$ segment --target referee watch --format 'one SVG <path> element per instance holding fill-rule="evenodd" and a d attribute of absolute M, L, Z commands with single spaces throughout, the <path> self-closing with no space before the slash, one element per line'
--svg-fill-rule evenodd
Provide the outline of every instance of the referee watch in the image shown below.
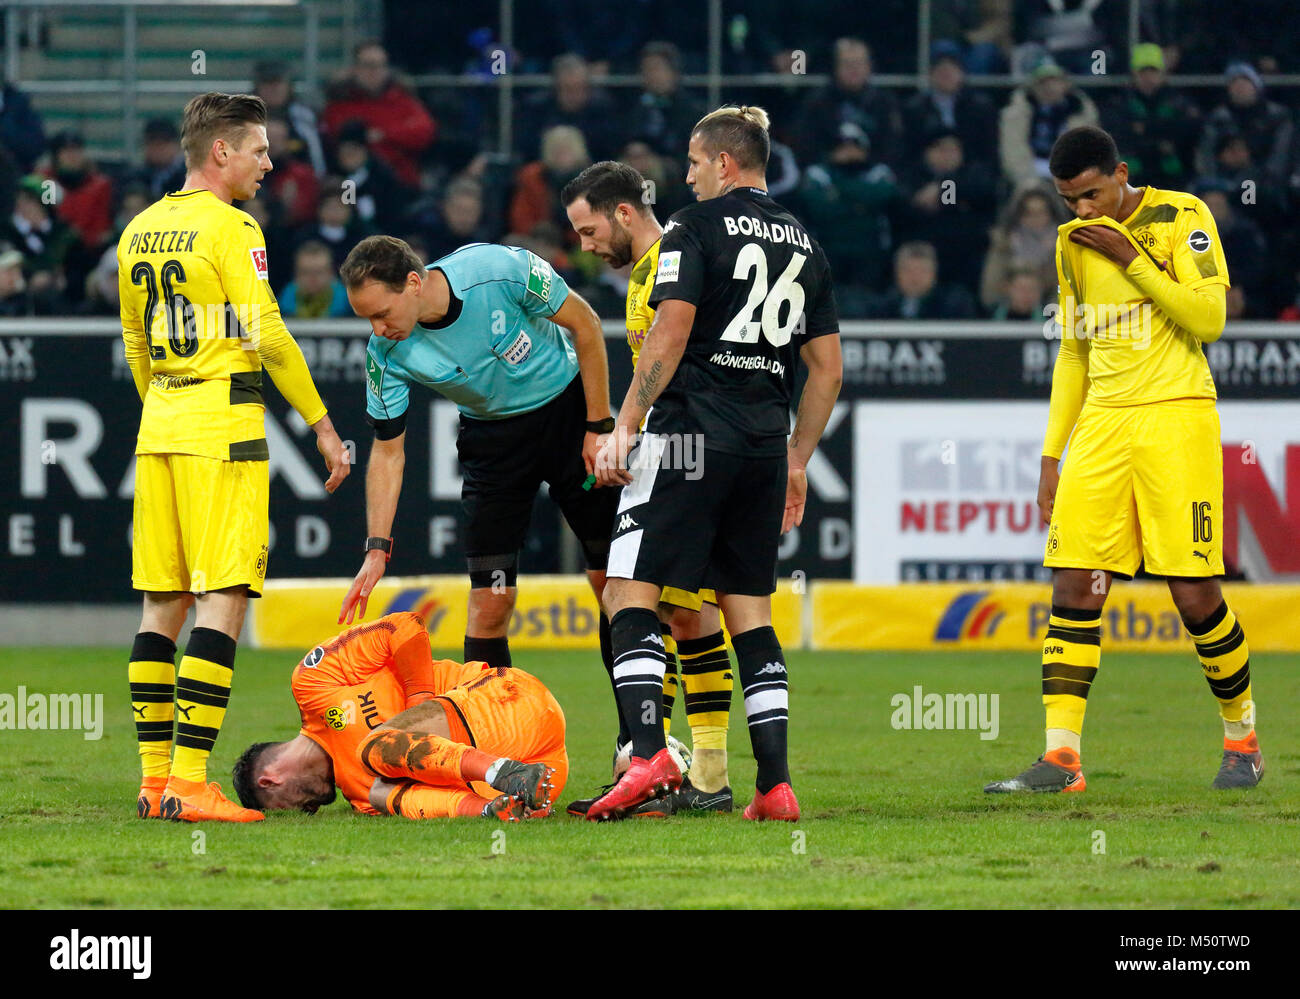
<path fill-rule="evenodd" d="M 371 550 L 382 550 L 385 554 L 385 559 L 386 563 L 391 561 L 393 546 L 393 537 L 367 537 L 365 544 L 364 553 L 368 555 Z"/>
<path fill-rule="evenodd" d="M 612 433 L 615 430 L 616 422 L 614 418 L 612 416 L 596 421 L 586 421 L 586 430 L 591 433 L 602 434 Z"/>

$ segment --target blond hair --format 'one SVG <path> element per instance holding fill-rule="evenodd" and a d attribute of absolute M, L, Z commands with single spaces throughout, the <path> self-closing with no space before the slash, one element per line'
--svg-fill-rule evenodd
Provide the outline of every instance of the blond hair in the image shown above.
<path fill-rule="evenodd" d="M 267 112 L 265 102 L 258 96 L 246 94 L 233 95 L 215 92 L 209 92 L 195 97 L 188 102 L 183 113 L 181 132 L 181 144 L 188 168 L 197 169 L 205 163 L 215 140 L 220 138 L 238 149 L 249 126 L 266 124 Z"/>
<path fill-rule="evenodd" d="M 770 153 L 769 116 L 762 107 L 726 105 L 707 114 L 693 127 L 692 134 L 697 136 L 711 159 L 723 152 L 728 153 L 742 170 L 765 170 Z"/>

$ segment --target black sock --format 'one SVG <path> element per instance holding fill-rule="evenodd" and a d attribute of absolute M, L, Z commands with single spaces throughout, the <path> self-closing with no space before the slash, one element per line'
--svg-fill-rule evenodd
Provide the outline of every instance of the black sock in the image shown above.
<path fill-rule="evenodd" d="M 491 667 L 512 667 L 512 661 L 507 637 L 488 638 L 480 637 L 473 637 L 466 635 L 464 639 L 464 662 L 479 661 L 484 662 Z"/>
<path fill-rule="evenodd" d="M 788 676 L 782 650 L 773 627 L 765 626 L 732 637 L 732 645 L 736 655 L 752 746 L 758 769 L 756 784 L 758 792 L 765 795 L 775 786 L 790 781 L 787 758 L 788 702 Z"/>
<path fill-rule="evenodd" d="M 631 735 L 622 716 L 622 711 L 618 704 L 617 685 L 614 679 L 614 660 L 609 618 L 602 612 L 599 621 L 599 637 L 602 660 L 608 674 L 615 700 L 615 704 L 619 719 L 618 747 L 620 747 L 631 740 Z"/>
<path fill-rule="evenodd" d="M 661 713 L 666 658 L 658 617 L 652 609 L 631 607 L 619 611 L 612 620 L 610 629 L 614 663 L 614 683 L 621 714 L 631 733 L 633 756 L 648 759 L 666 746 Z"/>

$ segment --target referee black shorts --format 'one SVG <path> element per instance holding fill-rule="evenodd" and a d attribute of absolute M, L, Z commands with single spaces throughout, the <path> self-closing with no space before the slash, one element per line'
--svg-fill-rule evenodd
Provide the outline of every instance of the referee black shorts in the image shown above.
<path fill-rule="evenodd" d="M 634 480 L 623 488 L 617 511 L 607 571 L 610 578 L 626 578 L 691 591 L 708 587 L 724 593 L 761 596 L 775 592 L 777 557 L 787 484 L 787 456 L 742 456 L 702 448 L 697 453 L 702 459 L 694 469 L 679 458 L 690 450 L 678 446 L 677 435 L 644 434 L 628 461 Z"/>
<path fill-rule="evenodd" d="M 518 552 L 523 547 L 535 497 L 543 482 L 582 545 L 588 569 L 605 569 L 619 489 L 613 488 L 582 489 L 587 473 L 581 456 L 586 429 L 586 402 L 580 375 L 559 396 L 532 412 L 496 420 L 480 420 L 461 415 L 457 446 L 463 477 L 462 506 L 466 519 L 466 557 L 473 587 L 488 587 L 500 580 L 514 586 Z"/>

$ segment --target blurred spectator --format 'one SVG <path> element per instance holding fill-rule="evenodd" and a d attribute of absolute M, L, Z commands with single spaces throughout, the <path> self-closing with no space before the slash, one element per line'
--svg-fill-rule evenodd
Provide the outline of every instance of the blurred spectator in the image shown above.
<path fill-rule="evenodd" d="M 21 170 L 26 174 L 45 150 L 45 136 L 41 118 L 32 106 L 29 98 L 12 83 L 5 83 L 0 90 L 0 143 L 11 153 Z"/>
<path fill-rule="evenodd" d="M 1122 159 L 1128 163 L 1132 183 L 1182 191 L 1193 174 L 1196 141 L 1199 128 L 1199 112 L 1192 102 L 1166 84 L 1164 54 L 1158 45 L 1148 43 L 1135 46 L 1131 60 L 1132 82 L 1102 110 L 1102 126 L 1114 136 Z"/>
<path fill-rule="evenodd" d="M 149 191 L 152 200 L 157 200 L 164 195 L 182 190 L 187 172 L 178 129 L 169 119 L 158 118 L 147 121 L 143 130 L 143 165 L 130 172 L 127 182 L 143 184 Z"/>
<path fill-rule="evenodd" d="M 591 62 L 598 62 L 599 75 L 606 75 L 613 66 L 625 67 L 630 65 L 635 54 L 648 40 L 649 30 L 667 13 L 653 0 L 627 0 L 619 4 L 612 4 L 605 0 L 558 0 L 549 16 L 562 51 L 574 53 Z"/>
<path fill-rule="evenodd" d="M 317 176 L 323 176 L 327 169 L 316 112 L 294 95 L 293 84 L 286 64 L 272 59 L 256 62 L 253 68 L 253 92 L 267 104 L 268 118 L 282 117 L 287 123 L 290 135 L 286 147 L 288 153 L 306 162 Z"/>
<path fill-rule="evenodd" d="M 872 58 L 870 48 L 861 39 L 845 37 L 835 41 L 833 80 L 832 86 L 810 96 L 803 109 L 801 138 L 795 150 L 803 162 L 816 162 L 838 141 L 842 124 L 853 123 L 867 136 L 875 159 L 892 167 L 897 166 L 901 143 L 902 125 L 897 102 L 892 93 L 872 85 Z"/>
<path fill-rule="evenodd" d="M 1216 139 L 1210 171 L 1199 178 L 1197 186 L 1219 185 L 1234 192 L 1234 197 L 1251 206 L 1251 211 L 1263 228 L 1271 232 L 1288 227 L 1284 209 L 1284 192 L 1267 171 L 1260 168 L 1245 137 L 1234 132 L 1226 132 Z"/>
<path fill-rule="evenodd" d="M 294 280 L 284 287 L 279 296 L 281 312 L 287 317 L 306 318 L 328 318 L 349 317 L 353 315 L 344 286 L 336 277 L 334 261 L 330 248 L 317 241 L 310 241 L 300 244 L 294 255 Z"/>
<path fill-rule="evenodd" d="M 32 295 L 65 292 L 66 280 L 63 268 L 69 251 L 78 241 L 75 231 L 55 216 L 50 209 L 55 187 L 54 182 L 35 175 L 29 175 L 21 181 L 15 197 L 13 211 L 9 221 L 0 231 L 0 239 L 10 244 L 23 254 L 23 270 Z M 81 297 L 79 288 L 76 299 Z"/>
<path fill-rule="evenodd" d="M 508 215 L 511 232 L 528 235 L 539 223 L 550 222 L 559 227 L 562 221 L 567 222 L 559 198 L 559 191 L 591 162 L 583 135 L 576 127 L 558 124 L 547 130 L 542 137 L 541 160 L 525 165 L 518 172 Z M 566 226 L 558 231 L 572 233 L 571 227 Z"/>
<path fill-rule="evenodd" d="M 1286 322 L 1300 322 L 1300 268 L 1292 276 L 1292 286 L 1294 290 L 1294 297 L 1290 304 L 1286 305 L 1277 315 L 1277 319 Z"/>
<path fill-rule="evenodd" d="M 431 261 L 438 259 L 468 243 L 491 241 L 492 234 L 484 224 L 483 186 L 472 177 L 462 176 L 450 181 L 443 194 L 439 215 L 423 233 L 429 256 L 421 258 Z"/>
<path fill-rule="evenodd" d="M 938 283 L 939 275 L 937 257 L 933 246 L 928 243 L 915 241 L 902 244 L 894 255 L 894 285 L 889 291 L 875 299 L 871 312 L 873 319 L 967 319 L 975 317 L 974 303 L 969 293 L 960 285 L 942 285 Z"/>
<path fill-rule="evenodd" d="M 1057 283 L 1055 252 L 1058 225 L 1068 220 L 1061 201 L 1053 189 L 1050 193 L 1043 182 L 1032 182 L 1020 189 L 1005 208 L 1001 219 L 990 233 L 990 247 L 985 255 L 980 294 L 981 304 L 987 309 L 993 309 L 997 303 L 1005 298 L 1012 273 L 1029 268 L 1037 274 L 1043 287 L 1054 290 Z"/>
<path fill-rule="evenodd" d="M 1098 124 L 1098 109 L 1085 94 L 1075 89 L 1062 68 L 1052 60 L 1043 60 L 1032 69 L 1028 82 L 1015 90 L 1000 115 L 999 136 L 1002 171 L 1014 187 L 1036 178 L 1049 178 L 1048 159 L 1052 145 L 1060 134 L 1072 127 Z"/>
<path fill-rule="evenodd" d="M 1241 136 L 1248 146 L 1254 163 L 1264 173 L 1256 180 L 1266 180 L 1270 185 L 1283 183 L 1289 175 L 1289 160 L 1293 134 L 1292 112 L 1280 104 L 1264 98 L 1262 78 L 1252 65 L 1245 62 L 1233 62 L 1225 71 L 1227 86 L 1227 101 L 1214 109 L 1206 119 L 1198 151 L 1198 165 L 1201 173 L 1212 175 L 1216 155 L 1224 138 L 1231 135 Z"/>
<path fill-rule="evenodd" d="M 1041 48 L 1058 64 L 1075 74 L 1092 73 L 1096 53 L 1100 51 L 1108 62 L 1112 58 L 1111 39 L 1124 37 L 1129 4 L 1126 0 L 1020 0 L 1013 5 L 1016 18 L 1016 39 Z"/>
<path fill-rule="evenodd" d="M 542 134 L 557 126 L 571 126 L 581 133 L 591 154 L 598 159 L 606 159 L 616 154 L 623 141 L 622 116 L 612 100 L 604 91 L 593 88 L 589 66 L 581 56 L 570 53 L 559 56 L 552 63 L 552 90 L 535 93 L 516 104 L 516 114 L 518 139 L 517 150 L 526 160 L 540 157 Z"/>
<path fill-rule="evenodd" d="M 28 315 L 31 311 L 26 282 L 23 272 L 23 254 L 7 244 L 2 244 L 0 248 L 0 316 L 8 318 Z"/>
<path fill-rule="evenodd" d="M 955 45 L 966 72 L 978 74 L 1004 73 L 1007 69 L 1007 56 L 1013 44 L 1012 0 L 932 0 L 931 9 L 930 36 L 943 40 L 939 44 Z"/>
<path fill-rule="evenodd" d="M 1229 270 L 1232 284 L 1241 286 L 1251 301 L 1262 301 L 1265 297 L 1269 258 L 1267 243 L 1260 229 L 1250 218 L 1235 210 L 1234 200 L 1239 197 L 1239 192 L 1225 184 L 1217 183 L 1198 187 L 1196 192 L 1207 205 L 1215 221 Z"/>
<path fill-rule="evenodd" d="M 704 103 L 680 90 L 681 67 L 679 50 L 669 42 L 652 42 L 643 49 L 640 56 L 640 72 L 642 87 L 626 117 L 626 133 L 646 141 L 659 153 L 680 159 L 684 157 L 693 126 L 705 113 Z"/>
<path fill-rule="evenodd" d="M 1250 305 L 1245 290 L 1239 285 L 1234 284 L 1228 288 L 1226 306 L 1226 320 L 1233 321 L 1249 318 Z"/>
<path fill-rule="evenodd" d="M 973 293 L 978 289 L 983 258 L 994 213 L 996 179 L 990 164 L 965 162 L 962 141 L 956 132 L 941 127 L 925 138 L 921 164 L 904 175 L 903 184 L 909 207 L 902 226 L 905 238 L 929 243 L 937 248 L 939 268 L 947 280 L 960 283 Z"/>
<path fill-rule="evenodd" d="M 1038 272 L 1029 268 L 1013 269 L 1002 295 L 992 305 L 989 315 L 990 319 L 1003 321 L 1010 320 L 1041 320 L 1045 318 L 1045 287 Z"/>
<path fill-rule="evenodd" d="M 894 174 L 888 165 L 875 159 L 869 138 L 857 123 L 843 122 L 827 157 L 804 171 L 800 193 L 806 218 L 816 235 L 838 284 L 859 284 L 874 289 L 882 285 L 892 242 L 891 216 L 901 208 L 901 193 Z"/>
<path fill-rule="evenodd" d="M 967 89 L 958 46 L 951 42 L 938 42 L 932 47 L 928 89 L 915 94 L 904 103 L 902 114 L 905 134 L 909 140 L 943 130 L 950 130 L 959 135 L 967 163 L 983 162 L 995 169 L 997 164 L 997 112 L 992 102 L 983 94 Z"/>
<path fill-rule="evenodd" d="M 88 314 L 110 316 L 120 314 L 120 301 L 116 252 L 116 246 L 110 246 L 101 253 L 98 261 L 88 274 L 85 281 L 85 297 L 82 311 Z"/>
<path fill-rule="evenodd" d="M 328 177 L 322 184 L 315 221 L 298 232 L 297 246 L 312 241 L 324 243 L 329 249 L 333 258 L 333 265 L 336 271 L 352 248 L 372 231 L 357 216 L 353 204 L 344 197 L 340 178 Z"/>
<path fill-rule="evenodd" d="M 644 179 L 652 184 L 652 204 L 656 217 L 663 223 L 676 211 L 695 201 L 694 194 L 684 181 L 684 171 L 679 168 L 680 156 L 659 156 L 647 142 L 635 140 L 626 145 L 620 155 L 620 160 L 638 170 Z M 771 193 L 771 184 L 769 178 L 769 193 Z"/>
<path fill-rule="evenodd" d="M 249 201 L 237 203 L 236 207 L 248 213 L 259 225 L 267 244 L 268 280 L 272 288 L 281 287 L 292 278 L 292 249 L 296 244 L 298 233 L 278 223 L 278 203 L 266 197 L 257 197 Z"/>
<path fill-rule="evenodd" d="M 53 178 L 59 186 L 58 215 L 77 232 L 82 246 L 88 250 L 95 250 L 102 246 L 110 234 L 113 193 L 111 180 L 99 171 L 86 153 L 84 138 L 76 132 L 68 131 L 55 136 L 51 143 L 51 165 L 44 175 Z"/>
<path fill-rule="evenodd" d="M 332 88 L 323 114 L 322 129 L 327 138 L 336 139 L 344 125 L 357 119 L 366 124 L 366 140 L 372 152 L 389 167 L 403 184 L 414 189 L 419 183 L 419 158 L 434 141 L 437 129 L 435 122 L 418 98 L 394 79 L 389 69 L 387 53 L 380 43 L 370 41 L 357 45 L 349 73 Z"/>
<path fill-rule="evenodd" d="M 296 226 L 309 222 L 314 215 L 319 193 L 319 180 L 309 164 L 290 151 L 292 136 L 289 122 L 281 117 L 270 117 L 267 121 L 268 154 L 273 165 L 272 171 L 266 178 L 265 185 L 268 196 L 279 205 L 278 218 L 282 225 Z"/>
<path fill-rule="evenodd" d="M 355 121 L 345 124 L 339 131 L 335 153 L 335 165 L 342 176 L 345 190 L 350 190 L 355 199 L 356 212 L 362 222 L 380 231 L 389 232 L 398 227 L 404 209 L 413 199 L 414 192 L 401 183 L 389 168 L 372 153 L 366 144 L 366 127 L 362 122 Z"/>

